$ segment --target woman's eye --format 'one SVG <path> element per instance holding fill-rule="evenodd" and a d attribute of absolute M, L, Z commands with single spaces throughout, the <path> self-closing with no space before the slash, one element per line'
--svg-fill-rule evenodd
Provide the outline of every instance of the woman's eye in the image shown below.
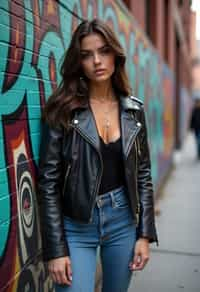
<path fill-rule="evenodd" d="M 81 54 L 81 58 L 84 59 L 88 58 L 89 56 L 89 54 Z"/>
<path fill-rule="evenodd" d="M 86 59 L 90 57 L 92 57 L 92 53 L 88 52 L 89 53 L 84 52 L 86 53 L 82 53 L 81 56 L 82 59 Z"/>
<path fill-rule="evenodd" d="M 103 48 L 101 51 L 101 53 L 105 54 L 109 54 L 111 50 L 110 49 L 109 47 L 105 47 L 107 48 Z"/>

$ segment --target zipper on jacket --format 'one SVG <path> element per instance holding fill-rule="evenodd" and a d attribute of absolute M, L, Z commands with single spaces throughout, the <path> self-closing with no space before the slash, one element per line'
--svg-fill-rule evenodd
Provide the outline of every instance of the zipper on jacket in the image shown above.
<path fill-rule="evenodd" d="M 141 151 L 138 137 L 137 136 L 138 133 L 140 129 L 139 127 L 136 132 L 134 137 L 137 137 L 133 141 L 131 144 L 131 146 L 134 141 L 135 147 L 136 157 L 136 175 L 138 171 L 138 154 L 139 156 L 141 155 Z M 136 200 L 137 198 L 136 213 L 135 215 L 136 219 L 136 228 L 139 224 L 140 208 L 140 203 L 138 191 L 138 182 L 136 185 Z M 135 118 L 133 112 L 131 112 L 131 115 L 134 120 L 135 120 Z"/>
<path fill-rule="evenodd" d="M 64 197 L 65 186 L 66 188 L 66 182 L 71 168 L 71 164 L 70 163 L 67 167 L 67 169 L 65 175 L 63 189 L 62 193 Z"/>
<path fill-rule="evenodd" d="M 97 192 L 99 188 L 103 172 L 103 167 L 101 168 L 102 170 L 100 175 L 100 179 L 98 180 L 97 181 L 96 187 L 95 190 L 95 198 L 94 198 L 91 211 L 90 216 L 89 222 L 91 223 L 92 221 L 93 214 L 96 201 Z M 103 162 L 101 157 L 100 155 L 101 165 L 103 165 Z"/>
<path fill-rule="evenodd" d="M 138 128 L 137 128 L 135 133 L 132 139 L 132 141 L 130 145 L 129 146 L 126 156 L 128 159 L 128 156 L 129 152 L 132 147 L 132 146 L 135 141 L 136 139 L 137 141 L 137 135 L 140 130 L 140 129 L 139 125 Z M 131 113 L 132 118 L 135 120 L 134 115 L 135 114 Z M 138 150 L 139 155 L 141 153 L 140 148 L 141 147 L 138 147 L 139 151 Z"/>
<path fill-rule="evenodd" d="M 135 141 L 135 136 L 137 139 L 137 135 L 140 129 L 139 127 L 138 127 L 135 133 L 133 139 L 132 137 L 132 142 L 130 143 L 126 156 L 126 160 L 128 158 L 129 152 L 132 147 L 132 146 Z"/>
<path fill-rule="evenodd" d="M 98 154 L 101 162 L 101 173 L 99 179 L 97 179 L 97 181 L 94 194 L 94 198 L 90 214 L 90 217 L 88 222 L 89 224 L 92 220 L 93 213 L 96 201 L 95 202 L 97 192 L 99 188 L 101 180 L 101 178 L 103 174 L 103 163 L 102 159 L 101 154 L 96 147 L 92 144 L 90 139 L 85 135 L 82 134 L 80 130 L 76 127 L 75 128 L 72 124 L 72 126 L 74 129 L 76 131 L 84 138 L 94 147 Z"/>
<path fill-rule="evenodd" d="M 136 208 L 136 225 L 137 227 L 139 223 L 140 209 L 140 203 L 138 191 L 138 184 L 137 182 L 136 187 L 137 185 L 136 190 L 137 205 Z M 136 137 L 135 143 L 136 159 L 136 173 L 138 176 L 138 153 L 139 155 L 138 150 L 137 139 Z"/>

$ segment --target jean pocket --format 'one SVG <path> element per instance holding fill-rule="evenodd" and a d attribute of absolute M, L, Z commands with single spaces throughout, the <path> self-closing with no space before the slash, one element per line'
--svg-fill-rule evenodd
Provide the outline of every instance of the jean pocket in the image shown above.
<path fill-rule="evenodd" d="M 117 193 L 114 197 L 114 208 L 122 209 L 125 208 L 129 207 L 128 199 L 124 193 L 125 192 L 119 192 L 121 193 Z"/>

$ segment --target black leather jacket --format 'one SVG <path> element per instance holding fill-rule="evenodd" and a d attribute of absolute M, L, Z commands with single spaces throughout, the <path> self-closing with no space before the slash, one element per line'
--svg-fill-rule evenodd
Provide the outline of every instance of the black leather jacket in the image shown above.
<path fill-rule="evenodd" d="M 43 248 L 43 255 L 45 260 L 70 255 L 68 246 L 64 237 L 63 226 L 63 215 L 66 215 L 74 219 L 83 223 L 87 223 L 91 220 L 99 187 L 102 173 L 102 160 L 100 150 L 100 142 L 93 114 L 89 106 L 76 110 L 75 114 L 70 124 L 70 128 L 67 132 L 61 127 L 51 128 L 45 122 L 43 125 L 39 164 L 38 187 L 39 202 L 41 209 L 41 220 Z M 154 219 L 154 208 L 150 161 L 145 120 L 143 107 L 143 103 L 139 100 L 132 96 L 126 97 L 120 96 L 120 117 L 121 131 L 124 167 L 126 181 L 127 193 L 133 217 L 137 225 L 137 237 L 149 237 L 150 242 L 157 241 L 157 237 Z"/>

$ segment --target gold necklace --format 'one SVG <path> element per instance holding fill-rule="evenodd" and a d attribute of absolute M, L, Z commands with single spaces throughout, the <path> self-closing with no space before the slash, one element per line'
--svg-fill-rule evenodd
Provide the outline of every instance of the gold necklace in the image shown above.
<path fill-rule="evenodd" d="M 109 103 L 109 105 L 106 110 L 103 110 L 104 115 L 103 126 L 105 128 L 106 132 L 106 135 L 111 124 L 109 117 L 109 114 L 113 109 L 114 108 L 110 109 L 110 105 L 114 103 L 115 104 L 118 102 L 115 100 L 113 101 L 112 99 Z M 100 104 L 104 103 L 98 99 L 91 98 L 90 101 L 93 102 L 102 103 Z M 108 100 L 106 99 L 105 99 L 104 102 Z"/>

